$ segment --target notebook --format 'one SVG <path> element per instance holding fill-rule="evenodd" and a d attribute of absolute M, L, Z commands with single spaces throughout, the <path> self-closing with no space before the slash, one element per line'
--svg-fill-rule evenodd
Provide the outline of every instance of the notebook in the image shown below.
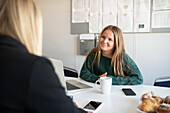
<path fill-rule="evenodd" d="M 56 73 L 57 74 L 61 84 L 65 89 L 65 90 L 67 93 L 71 93 L 75 92 L 80 91 L 91 89 L 94 87 L 85 84 L 77 80 L 65 80 L 65 78 L 63 68 L 63 63 L 62 61 L 50 58 L 49 58 L 52 63 Z"/>

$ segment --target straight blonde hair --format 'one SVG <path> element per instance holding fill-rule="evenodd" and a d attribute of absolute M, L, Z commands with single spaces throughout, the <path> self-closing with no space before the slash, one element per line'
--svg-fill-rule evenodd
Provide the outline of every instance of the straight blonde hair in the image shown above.
<path fill-rule="evenodd" d="M 116 26 L 108 25 L 110 26 L 106 26 L 102 31 L 99 37 L 99 39 L 101 38 L 105 30 L 111 30 L 113 32 L 114 36 L 114 45 L 115 45 L 113 50 L 113 54 L 111 62 L 112 65 L 114 70 L 115 76 L 118 76 L 125 77 L 124 73 L 123 72 L 123 52 L 125 52 L 126 54 L 124 43 L 123 37 L 121 29 Z M 100 47 L 100 44 L 98 43 L 97 47 L 93 48 L 88 54 L 87 56 L 91 54 L 95 55 L 94 56 L 94 59 L 92 63 L 91 64 L 92 67 L 95 63 L 97 59 L 98 62 L 98 66 L 99 65 L 100 59 L 100 57 L 102 53 L 102 51 Z"/>
<path fill-rule="evenodd" d="M 24 45 L 25 45 L 29 52 L 37 55 L 41 55 L 42 53 L 42 17 L 40 9 L 38 5 L 35 1 L 36 0 L 0 0 L 0 36 L 5 35 L 10 36 L 18 40 Z"/>

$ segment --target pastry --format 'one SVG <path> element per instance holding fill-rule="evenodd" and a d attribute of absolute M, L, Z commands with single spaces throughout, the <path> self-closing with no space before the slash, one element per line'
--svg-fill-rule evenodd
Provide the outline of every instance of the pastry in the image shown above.
<path fill-rule="evenodd" d="M 156 101 L 161 104 L 162 102 L 163 104 L 163 99 L 161 97 L 157 96 L 152 96 L 151 100 L 152 99 Z"/>
<path fill-rule="evenodd" d="M 153 100 L 149 99 L 144 99 L 146 100 L 142 101 L 142 103 L 139 107 L 139 109 L 145 112 L 152 112 L 150 113 L 156 112 L 156 108 L 161 104 Z"/>
<path fill-rule="evenodd" d="M 170 113 L 170 105 L 166 104 L 163 105 L 163 104 L 159 106 L 156 110 L 157 113 Z"/>
<path fill-rule="evenodd" d="M 145 99 L 149 99 L 155 94 L 151 91 L 150 93 L 146 93 L 142 95 L 141 100 L 144 101 Z"/>
<path fill-rule="evenodd" d="M 164 103 L 169 104 L 170 104 L 170 96 L 167 96 L 164 101 Z"/>
<path fill-rule="evenodd" d="M 151 91 L 152 92 L 143 94 L 141 100 L 143 101 L 147 99 L 150 99 L 155 101 L 161 104 L 163 101 L 163 99 L 158 96 L 155 96 L 153 92 Z"/>

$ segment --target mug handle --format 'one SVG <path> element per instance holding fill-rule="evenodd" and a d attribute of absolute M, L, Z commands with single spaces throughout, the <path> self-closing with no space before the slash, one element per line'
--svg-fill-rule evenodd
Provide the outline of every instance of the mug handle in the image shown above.
<path fill-rule="evenodd" d="M 101 86 L 96 84 L 98 83 L 97 82 L 101 83 L 100 82 L 100 80 L 98 80 L 95 82 L 95 86 L 97 89 L 101 89 Z"/>

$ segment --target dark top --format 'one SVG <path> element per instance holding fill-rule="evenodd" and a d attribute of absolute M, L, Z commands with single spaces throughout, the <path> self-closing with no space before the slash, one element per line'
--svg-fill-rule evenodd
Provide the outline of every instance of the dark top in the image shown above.
<path fill-rule="evenodd" d="M 112 78 L 112 85 L 135 85 L 143 83 L 143 78 L 140 71 L 135 63 L 127 54 L 123 52 L 123 72 L 125 76 L 130 76 L 128 77 L 123 77 L 115 76 L 113 66 L 111 64 L 111 59 L 106 57 L 102 55 L 101 54 L 99 65 L 98 64 L 97 59 L 93 66 L 91 66 L 92 61 L 93 63 L 94 55 L 90 54 L 92 55 L 87 56 L 87 58 L 82 67 L 80 74 L 80 78 L 84 79 L 85 80 L 90 82 L 94 82 L 100 78 L 98 77 L 106 72 L 107 72 L 107 76 Z"/>
<path fill-rule="evenodd" d="M 18 41 L 13 38 L 6 36 L 1 36 L 0 39 L 0 113 L 82 113 L 86 112 L 82 110 L 75 107 L 71 99 L 67 96 L 66 96 L 64 88 L 62 87 L 51 63 L 48 59 L 34 55 L 29 53 L 25 47 Z"/>

